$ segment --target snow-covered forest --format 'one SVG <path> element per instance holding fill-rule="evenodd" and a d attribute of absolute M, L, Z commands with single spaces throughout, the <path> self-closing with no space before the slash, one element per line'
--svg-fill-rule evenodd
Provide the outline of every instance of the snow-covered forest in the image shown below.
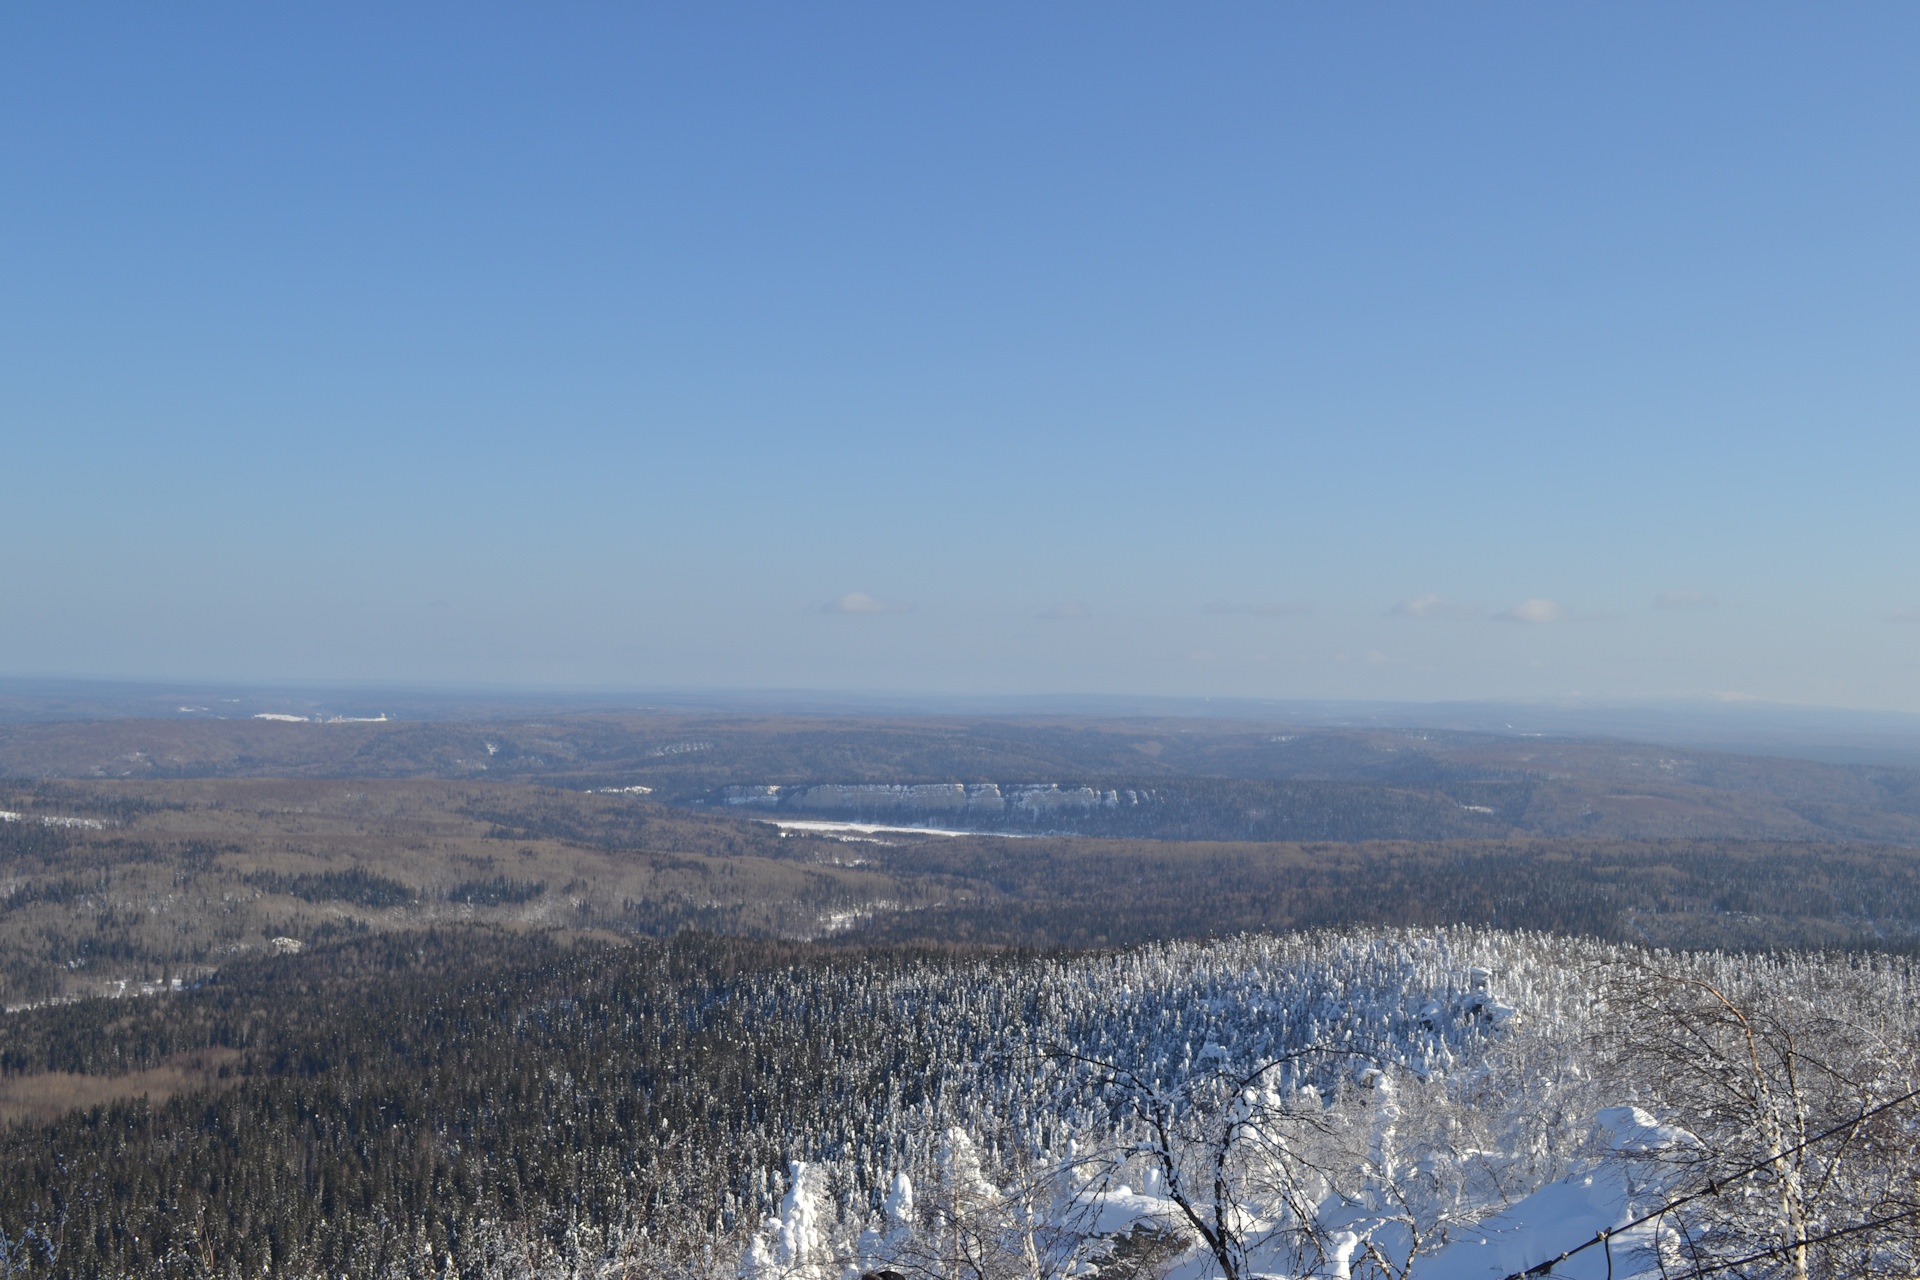
<path fill-rule="evenodd" d="M 0 1274 L 47 1276 L 661 1277 L 676 1280 L 1049 1280 L 1053 1277 L 1500 1279 L 1560 1258 L 1551 1275 L 1574 1276 L 1912 1276 L 1920 1262 L 1919 1014 L 1912 961 L 1890 958 L 1655 953 L 1546 935 L 1459 930 L 1328 932 L 1161 944 L 1078 956 L 917 952 L 698 938 L 608 948 L 453 935 L 333 946 L 232 967 L 199 992 L 14 1014 L 0 1044 L 4 1072 L 133 1070 L 192 1051 L 229 1054 L 231 1085 L 158 1102 L 119 1103 L 5 1135 L 0 1184 Z"/>
<path fill-rule="evenodd" d="M 1175 1276 L 1504 1277 L 1611 1234 L 1553 1271 L 1556 1275 L 1911 1275 L 1920 1228 L 1914 1115 L 1916 1010 L 1910 970 L 1869 961 L 1655 956 L 1549 937 L 1456 932 L 1267 938 L 1164 946 L 988 973 L 957 970 L 898 978 L 883 993 L 897 1021 L 920 1020 L 941 1041 L 939 1082 L 916 1106 L 895 1099 L 833 1132 L 797 1136 L 795 1162 L 764 1183 L 765 1226 L 750 1242 L 741 1272 L 768 1280 L 872 1271 L 976 1278 L 1117 1272 Z M 1710 1186 L 1713 1192 L 1648 1217 L 1665 1202 Z"/>

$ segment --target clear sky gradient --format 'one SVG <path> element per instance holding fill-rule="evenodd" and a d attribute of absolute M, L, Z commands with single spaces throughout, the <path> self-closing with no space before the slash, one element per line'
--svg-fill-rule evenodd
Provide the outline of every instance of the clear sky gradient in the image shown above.
<path fill-rule="evenodd" d="M 1742 696 L 1920 711 L 1920 7 L 1898 5 L 194 5 L 9 5 L 0 24 L 0 674 L 1391 698 Z"/>

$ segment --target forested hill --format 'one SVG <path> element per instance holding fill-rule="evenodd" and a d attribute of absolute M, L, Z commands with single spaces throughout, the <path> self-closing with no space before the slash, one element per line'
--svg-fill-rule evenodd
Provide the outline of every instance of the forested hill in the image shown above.
<path fill-rule="evenodd" d="M 1514 835 L 1865 842 L 1920 846 L 1920 771 L 1690 751 L 1620 741 L 1372 728 L 1326 729 L 1238 721 L 626 715 L 557 717 L 538 721 L 338 722 L 189 718 L 0 724 L 0 777 L 131 779 L 230 777 L 425 778 L 535 782 L 573 790 L 640 788 L 659 801 L 721 808 L 752 789 L 778 797 L 774 807 L 827 816 L 996 829 L 1169 839 L 1439 839 Z M 886 799 L 876 788 L 995 787 L 1006 802 L 997 810 Z M 1130 793 L 1138 804 L 1058 803 L 1063 797 Z"/>
<path fill-rule="evenodd" d="M 763 812 L 726 807 L 699 812 L 638 796 L 477 781 L 213 779 L 159 782 L 44 782 L 1 789 L 0 870 L 0 1002 L 15 1006 L 62 995 L 130 993 L 204 975 L 266 949 L 471 922 L 603 937 L 664 936 L 687 929 L 770 938 L 972 943 L 1029 947 L 1121 945 L 1154 939 L 1341 925 L 1468 923 L 1554 931 L 1663 946 L 1912 948 L 1920 938 L 1920 852 L 1887 846 L 1751 841 L 1641 841 L 1535 836 L 1448 840 L 1167 840 L 778 829 Z"/>
<path fill-rule="evenodd" d="M 1746 1169 L 1783 1122 L 1808 1138 L 1916 1087 L 1911 966 L 1806 957 L 1681 957 L 1542 936 L 1465 930 L 1355 931 L 1045 956 L 679 937 L 666 942 L 560 947 L 549 939 L 469 928 L 330 943 L 303 954 L 240 961 L 194 991 L 33 1011 L 0 1019 L 0 1087 L 10 1099 L 97 1099 L 52 1121 L 0 1131 L 0 1251 L 11 1275 L 66 1280 L 223 1275 L 714 1280 L 722 1276 L 833 1280 L 848 1269 L 932 1265 L 960 1225 L 996 1265 L 1044 1250 L 1049 1274 L 1141 1275 L 1138 1265 L 1241 1259 L 1244 1274 L 1327 1274 L 1323 1260 L 1365 1238 L 1393 1274 L 1502 1275 L 1491 1241 L 1525 1244 L 1522 1267 L 1594 1238 L 1587 1208 L 1611 1226 L 1666 1195 Z M 1820 1276 L 1907 1274 L 1918 1256 L 1915 1128 L 1906 1112 L 1851 1126 L 1852 1144 L 1796 1146 L 1790 1208 L 1841 1234 L 1814 1254 Z M 1770 1246 L 1777 1199 L 1763 1195 L 1708 1197 L 1675 1221 L 1690 1233 L 1661 1272 L 1666 1234 L 1622 1234 L 1618 1275 L 1687 1275 Z M 1234 1225 L 1223 1253 L 1186 1228 L 1172 1198 L 1185 1185 Z M 1208 1134 L 1252 1135 L 1217 1161 Z M 1727 1098 L 1725 1074 L 1768 1091 Z M 1148 1125 L 1160 1102 L 1176 1127 Z"/>

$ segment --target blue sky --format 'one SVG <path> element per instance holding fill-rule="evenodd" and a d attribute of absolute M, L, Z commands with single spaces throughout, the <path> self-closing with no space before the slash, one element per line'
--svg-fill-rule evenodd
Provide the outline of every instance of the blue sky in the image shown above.
<path fill-rule="evenodd" d="M 0 600 L 0 674 L 1388 698 L 1743 697 L 1920 711 L 1920 10 L 1902 5 L 878 6 L 13 6 L 0 13 L 0 526 L 10 568 Z"/>

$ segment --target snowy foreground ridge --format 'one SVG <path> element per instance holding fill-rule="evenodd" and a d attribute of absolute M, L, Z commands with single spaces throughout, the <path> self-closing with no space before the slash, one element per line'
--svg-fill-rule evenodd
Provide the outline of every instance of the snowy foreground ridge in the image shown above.
<path fill-rule="evenodd" d="M 915 1099 L 898 1094 L 834 1134 L 797 1134 L 789 1167 L 768 1171 L 757 1194 L 764 1220 L 738 1257 L 741 1280 L 843 1280 L 886 1270 L 904 1277 L 1168 1276 L 1169 1280 L 1374 1276 L 1403 1280 L 1500 1280 L 1616 1232 L 1551 1268 L 1558 1277 L 1915 1275 L 1920 1263 L 1920 1163 L 1914 1111 L 1917 1029 L 1914 978 L 1906 964 L 1852 959 L 1663 956 L 1551 937 L 1457 930 L 1428 935 L 1369 932 L 1162 945 L 1070 961 L 950 967 L 875 976 L 886 1022 L 942 1038 L 941 1069 Z"/>

